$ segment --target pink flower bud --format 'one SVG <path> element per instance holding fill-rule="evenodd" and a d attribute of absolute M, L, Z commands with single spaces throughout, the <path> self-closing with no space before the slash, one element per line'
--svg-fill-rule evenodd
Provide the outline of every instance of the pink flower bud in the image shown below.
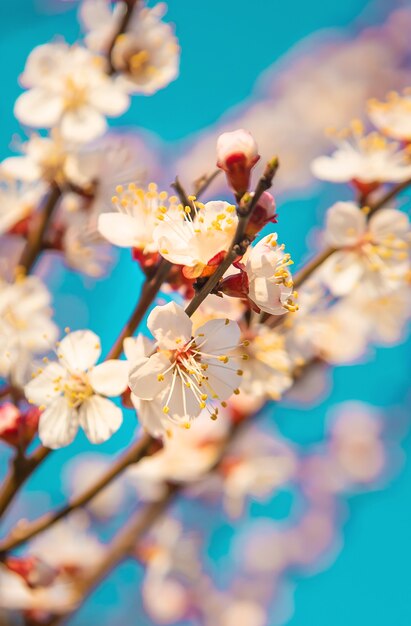
<path fill-rule="evenodd" d="M 217 141 L 217 166 L 226 172 L 228 183 L 233 190 L 241 197 L 249 188 L 250 176 L 251 170 L 259 159 L 257 144 L 251 134 L 247 130 L 240 129 L 235 131 L 221 134 Z"/>
<path fill-rule="evenodd" d="M 47 564 L 45 562 L 34 556 L 29 556 L 27 557 L 9 557 L 6 561 L 6 566 L 12 571 L 22 577 L 29 587 L 33 588 L 50 586 L 49 585 L 53 582 L 59 572 Z"/>
<path fill-rule="evenodd" d="M 261 196 L 256 207 L 254 209 L 248 223 L 247 227 L 246 234 L 250 236 L 254 236 L 265 226 L 270 222 L 277 223 L 276 204 L 274 198 L 270 193 L 266 191 Z"/>
<path fill-rule="evenodd" d="M 0 408 L 0 439 L 15 447 L 20 446 L 24 447 L 28 445 L 37 431 L 40 412 L 37 407 L 31 407 L 25 412 L 21 412 L 16 406 L 9 402 L 5 402 Z"/>

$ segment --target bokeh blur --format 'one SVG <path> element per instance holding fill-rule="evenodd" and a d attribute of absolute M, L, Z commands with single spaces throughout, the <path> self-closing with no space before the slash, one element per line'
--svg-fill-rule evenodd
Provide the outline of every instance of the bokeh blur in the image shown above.
<path fill-rule="evenodd" d="M 247 595 L 262 571 L 269 571 L 272 584 L 268 626 L 348 626 L 410 626 L 409 573 L 411 554 L 411 524 L 410 341 L 404 336 L 397 346 L 373 348 L 358 361 L 303 380 L 279 407 L 267 409 L 258 427 L 278 433 L 278 441 L 290 463 L 298 455 L 300 468 L 291 481 L 281 480 L 271 499 L 257 497 L 238 517 L 231 518 L 217 507 L 206 524 L 190 499 L 178 512 L 186 527 L 207 533 L 207 564 L 212 577 L 221 588 L 228 587 L 233 573 L 244 566 L 248 573 L 238 593 Z M 325 127 L 345 127 L 353 117 L 362 117 L 366 100 L 411 84 L 411 6 L 406 2 L 379 0 L 311 1 L 247 0 L 169 0 L 166 19 L 174 23 L 182 51 L 180 77 L 150 98 L 136 97 L 126 114 L 112 123 L 122 132 L 133 133 L 152 178 L 167 186 L 177 173 L 187 183 L 214 167 L 214 140 L 223 129 L 245 127 L 254 133 L 264 158 L 278 153 L 282 166 L 274 189 L 279 211 L 278 233 L 298 265 L 308 257 L 327 206 L 348 196 L 347 188 L 312 181 L 309 166 L 312 159 L 328 150 Z M 79 34 L 76 0 L 16 0 L 0 3 L 2 82 L 0 102 L 0 157 L 5 159 L 23 137 L 13 113 L 13 103 L 22 90 L 17 81 L 31 48 L 59 36 L 73 42 Z M 108 349 L 134 304 L 141 277 L 127 250 L 118 252 L 107 280 L 85 278 L 67 269 L 53 255 L 38 267 L 52 292 L 56 321 L 60 327 L 89 328 L 99 334 Z M 13 506 L 7 523 L 10 527 L 21 516 L 31 518 L 64 501 L 76 475 L 80 483 L 94 467 L 75 469 L 79 452 L 108 458 L 129 443 L 138 426 L 131 416 L 111 440 L 95 449 L 81 433 L 73 445 L 59 451 L 38 470 Z M 71 622 L 76 626 L 153 623 L 142 607 L 139 585 L 143 572 L 132 563 L 126 563 L 103 584 Z M 229 615 L 222 626 L 243 626 L 242 615 Z M 5 469 L 9 454 L 1 448 L 1 472 Z M 244 626 L 260 626 L 259 615 L 254 615 Z M 103 537 L 113 531 L 109 524 L 100 528 Z M 218 182 L 210 193 L 218 192 Z"/>

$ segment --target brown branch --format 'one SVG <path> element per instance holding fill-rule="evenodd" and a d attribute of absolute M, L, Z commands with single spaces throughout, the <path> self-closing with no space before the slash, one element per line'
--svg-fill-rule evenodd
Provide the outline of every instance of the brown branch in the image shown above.
<path fill-rule="evenodd" d="M 38 216 L 38 220 L 31 232 L 29 233 L 27 242 L 22 254 L 18 265 L 25 273 L 29 273 L 36 261 L 38 256 L 42 250 L 44 236 L 55 208 L 61 196 L 61 190 L 56 183 L 51 183 L 49 193 L 41 214 Z"/>
<path fill-rule="evenodd" d="M 194 193 L 197 197 L 204 193 L 215 179 L 221 172 L 221 169 L 215 169 L 212 173 L 208 175 L 204 175 L 195 181 L 194 186 Z"/>

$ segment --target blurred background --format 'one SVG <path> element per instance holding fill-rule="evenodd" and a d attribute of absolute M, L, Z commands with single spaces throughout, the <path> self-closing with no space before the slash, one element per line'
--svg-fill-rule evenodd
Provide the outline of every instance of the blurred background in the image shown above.
<path fill-rule="evenodd" d="M 323 131 L 328 126 L 345 127 L 353 117 L 362 117 L 366 99 L 411 84 L 411 53 L 409 41 L 411 10 L 409 3 L 381 0 L 347 0 L 343 2 L 256 0 L 251 4 L 245 0 L 169 0 L 167 19 L 175 24 L 182 51 L 180 79 L 150 98 L 135 97 L 128 112 L 113 124 L 129 129 L 146 142 L 145 157 L 161 186 L 167 185 L 178 173 L 187 183 L 214 167 L 213 145 L 221 129 L 245 126 L 256 136 L 263 159 L 277 153 L 282 163 L 276 189 L 279 212 L 278 233 L 298 265 L 308 256 L 326 208 L 335 200 L 349 197 L 346 188 L 311 181 L 308 167 L 312 158 L 330 148 Z M 359 626 L 364 624 L 410 626 L 409 571 L 411 556 L 411 528 L 410 343 L 406 338 L 397 347 L 372 349 L 359 363 L 330 370 L 327 384 L 304 407 L 294 395 L 264 417 L 266 428 L 278 427 L 280 436 L 306 454 L 313 453 L 323 445 L 335 404 L 348 401 L 366 402 L 383 414 L 388 464 L 384 476 L 357 493 L 347 492 L 338 502 L 333 538 L 317 560 L 282 580 L 271 608 L 268 625 L 285 624 L 292 626 Z M 0 102 L 0 157 L 5 158 L 22 132 L 13 116 L 14 101 L 21 92 L 17 79 L 32 48 L 60 35 L 71 43 L 78 37 L 77 2 L 66 0 L 16 0 L 0 3 L 0 50 L 3 78 Z M 60 327 L 91 328 L 102 337 L 103 346 L 109 347 L 133 306 L 141 278 L 127 251 L 118 255 L 107 281 L 81 277 L 52 261 L 42 263 L 39 268 L 54 295 L 55 318 Z M 152 623 L 142 612 L 138 589 L 139 572 L 131 564 L 121 567 L 72 621 L 78 626 Z M 285 525 L 293 513 L 291 489 L 278 492 L 271 503 L 251 505 L 238 523 L 216 516 L 208 550 L 211 570 L 227 572 L 235 568 L 243 533 L 251 532 L 260 518 L 273 517 Z M 30 481 L 24 496 L 18 499 L 10 515 L 10 525 L 20 516 L 34 517 L 51 506 L 63 502 L 67 493 L 61 468 L 76 454 L 92 450 L 83 435 L 79 435 L 75 443 L 46 462 Z M 131 417 L 110 441 L 92 451 L 110 457 L 130 441 L 137 426 Z M 2 469 L 7 463 L 7 452 L 2 448 Z"/>

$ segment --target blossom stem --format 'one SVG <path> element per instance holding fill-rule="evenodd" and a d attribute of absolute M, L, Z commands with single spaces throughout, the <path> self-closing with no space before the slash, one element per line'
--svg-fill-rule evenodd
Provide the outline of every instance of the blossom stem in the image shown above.
<path fill-rule="evenodd" d="M 12 466 L 2 485 L 0 493 L 0 516 L 6 511 L 9 505 L 20 488 L 40 463 L 42 463 L 51 451 L 51 450 L 43 446 L 39 446 L 31 455 L 27 457 L 17 453 L 12 462 Z"/>
<path fill-rule="evenodd" d="M 215 288 L 224 274 L 238 256 L 241 256 L 251 242 L 245 238 L 246 229 L 249 219 L 263 192 L 270 188 L 274 177 L 279 165 L 279 160 L 275 157 L 267 163 L 265 170 L 257 185 L 253 196 L 250 198 L 248 194 L 244 202 L 239 204 L 237 208 L 238 218 L 238 225 L 231 246 L 222 262 L 194 297 L 185 309 L 186 315 L 191 316 L 195 312 L 204 300 Z"/>
<path fill-rule="evenodd" d="M 221 169 L 216 169 L 209 175 L 205 175 L 196 180 L 194 184 L 194 193 L 197 197 L 204 193 L 212 183 L 215 179 L 222 171 Z"/>
<path fill-rule="evenodd" d="M 27 243 L 24 249 L 18 265 L 26 274 L 30 272 L 38 257 L 43 247 L 44 236 L 55 208 L 61 196 L 61 188 L 55 183 L 51 183 L 48 196 L 38 221 L 35 227 L 29 234 Z"/>

